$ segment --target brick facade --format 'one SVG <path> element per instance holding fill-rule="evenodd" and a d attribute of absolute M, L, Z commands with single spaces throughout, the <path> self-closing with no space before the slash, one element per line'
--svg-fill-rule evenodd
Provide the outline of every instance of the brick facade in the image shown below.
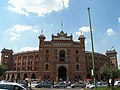
<path fill-rule="evenodd" d="M 39 37 L 38 35 L 39 41 L 39 50 L 30 51 L 15 53 L 14 54 L 12 50 L 6 49 L 5 48 L 0 52 L 2 53 L 1 57 L 1 61 L 3 65 L 5 65 L 8 69 L 7 73 L 6 71 L 5 79 L 11 79 L 9 80 L 16 79 L 22 79 L 22 80 L 26 78 L 32 79 L 45 80 L 52 80 L 56 81 L 61 80 L 82 80 L 85 78 L 91 78 L 92 61 L 91 52 L 85 51 L 85 39 L 84 35 L 80 35 L 80 36 L 78 39 L 78 41 L 73 41 L 73 36 L 71 35 L 68 36 L 67 33 L 65 33 L 62 31 L 56 35 L 52 35 L 52 37 L 51 41 L 45 41 L 46 38 L 42 33 Z M 96 73 L 97 79 L 100 79 L 100 67 L 107 63 L 110 63 L 110 56 L 111 55 L 107 56 L 108 54 L 104 55 L 106 54 L 95 53 L 95 68 L 97 71 Z M 117 62 L 116 52 L 116 54 L 113 55 L 116 57 L 114 62 Z"/>

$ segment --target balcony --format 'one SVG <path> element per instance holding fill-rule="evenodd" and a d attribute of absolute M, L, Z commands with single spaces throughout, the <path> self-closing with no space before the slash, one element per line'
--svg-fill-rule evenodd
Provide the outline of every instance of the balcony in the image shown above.
<path fill-rule="evenodd" d="M 55 55 L 55 59 L 54 62 L 57 63 L 63 64 L 66 63 L 70 63 L 70 58 L 68 57 L 56 57 Z"/>

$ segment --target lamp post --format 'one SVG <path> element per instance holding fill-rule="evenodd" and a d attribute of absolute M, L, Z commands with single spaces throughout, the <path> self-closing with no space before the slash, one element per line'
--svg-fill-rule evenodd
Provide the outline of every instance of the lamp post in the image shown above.
<path fill-rule="evenodd" d="M 91 23 L 90 12 L 90 8 L 88 6 L 88 10 L 89 20 L 90 30 L 90 34 L 92 47 L 92 63 L 93 67 L 92 71 L 92 75 L 94 79 L 94 83 L 96 89 L 97 88 L 96 83 L 96 79 L 95 70 L 95 66 L 94 53 L 94 46 L 93 42 L 92 29 Z"/>

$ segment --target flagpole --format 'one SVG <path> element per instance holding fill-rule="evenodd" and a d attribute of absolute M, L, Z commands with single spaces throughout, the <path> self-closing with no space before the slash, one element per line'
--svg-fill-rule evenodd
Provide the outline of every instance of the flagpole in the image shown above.
<path fill-rule="evenodd" d="M 88 6 L 88 11 L 89 19 L 90 31 L 91 40 L 92 48 L 92 58 L 93 70 L 92 69 L 94 81 L 95 88 L 97 88 L 96 83 L 96 79 L 95 70 L 95 66 L 94 53 L 94 46 L 93 41 L 92 28 L 91 23 L 90 12 L 90 8 Z"/>
<path fill-rule="evenodd" d="M 41 31 L 41 34 L 43 34 L 43 28 Z"/>

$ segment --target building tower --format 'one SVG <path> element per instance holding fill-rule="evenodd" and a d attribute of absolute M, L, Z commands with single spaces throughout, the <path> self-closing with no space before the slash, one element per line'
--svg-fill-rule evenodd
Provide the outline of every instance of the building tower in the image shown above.
<path fill-rule="evenodd" d="M 117 53 L 115 49 L 114 50 L 106 51 L 106 55 L 107 55 L 110 61 L 110 63 L 113 67 L 114 66 L 118 68 L 117 57 Z"/>
<path fill-rule="evenodd" d="M 80 35 L 80 37 L 78 39 L 82 47 L 82 49 L 86 50 L 85 49 L 85 39 L 84 35 Z"/>
<path fill-rule="evenodd" d="M 42 34 L 41 33 L 39 37 L 38 35 L 39 41 L 39 49 L 43 47 L 44 45 L 44 40 L 46 39 L 44 35 Z"/>
<path fill-rule="evenodd" d="M 4 49 L 6 48 L 2 49 L 1 54 L 2 52 L 1 57 L 1 63 L 6 67 L 8 71 L 11 70 L 12 70 L 13 64 L 13 58 L 12 54 L 13 56 L 13 51 L 8 49 Z"/>

